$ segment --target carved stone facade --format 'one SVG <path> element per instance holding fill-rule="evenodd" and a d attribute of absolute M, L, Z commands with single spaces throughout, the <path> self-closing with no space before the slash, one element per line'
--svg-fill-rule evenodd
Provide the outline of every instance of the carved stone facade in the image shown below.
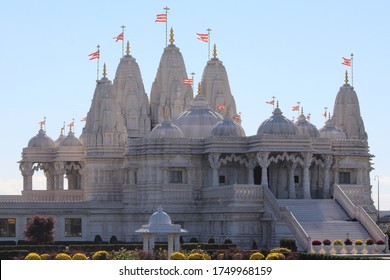
<path fill-rule="evenodd" d="M 284 117 L 278 105 L 271 117 L 260 124 L 256 135 L 246 136 L 239 122 L 229 117 L 237 114 L 235 102 L 230 90 L 226 70 L 216 55 L 208 62 L 202 77 L 203 86 L 194 101 L 191 86 L 182 84 L 183 79 L 188 77 L 180 50 L 174 44 L 171 36 L 171 44 L 165 48 L 150 95 L 150 104 L 144 89 L 139 67 L 129 52 L 121 59 L 113 83 L 105 75 L 97 83 L 93 99 L 80 140 L 71 131 L 54 142 L 42 128 L 23 150 L 20 169 L 24 181 L 22 196 L 0 197 L 0 217 L 14 217 L 17 223 L 16 234 L 5 239 L 23 239 L 23 228 L 28 217 L 40 213 L 55 216 L 58 221 L 56 240 L 92 240 L 97 233 L 107 240 L 113 235 L 123 241 L 141 241 L 135 232 L 161 204 L 171 216 L 173 222 L 188 230 L 188 236 L 207 241 L 211 236 L 219 242 L 229 239 L 243 247 L 249 247 L 254 239 L 265 248 L 277 244 L 278 229 L 290 226 L 281 222 L 281 214 L 276 207 L 278 199 L 303 200 L 332 198 L 335 185 L 346 185 L 352 201 L 370 213 L 374 213 L 369 174 L 371 170 L 371 157 L 355 91 L 347 82 L 337 94 L 334 117 L 320 130 L 308 122 L 303 113 L 296 124 Z M 42 170 L 46 178 L 46 190 L 35 190 L 33 178 L 37 170 Z M 222 104 L 230 111 L 223 119 L 224 112 L 216 112 L 216 106 Z M 340 108 L 348 104 L 351 119 L 347 120 Z M 168 114 L 163 115 L 164 108 Z"/>

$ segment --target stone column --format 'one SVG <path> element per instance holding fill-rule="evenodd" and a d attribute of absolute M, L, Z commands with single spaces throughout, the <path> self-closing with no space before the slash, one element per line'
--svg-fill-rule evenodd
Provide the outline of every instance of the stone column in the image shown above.
<path fill-rule="evenodd" d="M 143 235 L 143 251 L 148 252 L 149 250 L 149 234 L 145 233 Z"/>
<path fill-rule="evenodd" d="M 288 190 L 289 198 L 292 199 L 296 199 L 296 193 L 294 177 L 294 172 L 297 164 L 296 162 L 292 162 L 287 168 L 288 168 Z"/>
<path fill-rule="evenodd" d="M 33 167 L 33 163 L 29 162 L 22 162 L 21 164 L 20 162 L 19 168 L 22 174 L 23 178 L 23 190 L 26 191 L 32 190 L 32 178 L 34 171 Z"/>
<path fill-rule="evenodd" d="M 304 154 L 303 163 L 303 195 L 304 199 L 309 199 L 311 198 L 310 189 L 310 176 L 309 169 L 311 165 L 312 159 L 312 154 L 310 153 L 306 153 Z"/>
<path fill-rule="evenodd" d="M 169 233 L 168 236 L 168 258 L 170 257 L 173 252 L 173 234 Z"/>
<path fill-rule="evenodd" d="M 174 250 L 175 252 L 179 252 L 180 250 L 180 235 L 178 234 L 177 233 L 174 237 Z"/>
<path fill-rule="evenodd" d="M 149 251 L 153 253 L 155 245 L 155 237 L 152 233 L 149 237 Z"/>
<path fill-rule="evenodd" d="M 54 164 L 54 189 L 57 190 L 63 190 L 64 188 L 64 182 L 65 166 L 64 162 L 57 162 L 55 163 Z"/>
<path fill-rule="evenodd" d="M 262 170 L 261 186 L 262 185 L 268 187 L 268 180 L 267 173 L 267 169 L 270 163 L 269 159 L 268 161 L 269 152 L 259 152 L 257 155 L 257 159 Z"/>
<path fill-rule="evenodd" d="M 250 158 L 246 164 L 246 166 L 248 169 L 248 184 L 253 185 L 254 183 L 254 168 L 255 168 L 257 163 L 255 159 Z"/>
<path fill-rule="evenodd" d="M 212 169 L 212 186 L 218 186 L 219 184 L 218 170 L 220 166 L 220 162 L 219 160 L 220 154 L 218 153 L 212 153 L 211 155 L 210 153 L 208 157 L 210 165 Z"/>
<path fill-rule="evenodd" d="M 330 180 L 329 176 L 330 172 L 329 172 L 333 161 L 333 157 L 330 155 L 326 155 L 324 158 L 324 179 L 323 184 L 324 182 L 323 193 L 323 198 L 330 198 Z"/>

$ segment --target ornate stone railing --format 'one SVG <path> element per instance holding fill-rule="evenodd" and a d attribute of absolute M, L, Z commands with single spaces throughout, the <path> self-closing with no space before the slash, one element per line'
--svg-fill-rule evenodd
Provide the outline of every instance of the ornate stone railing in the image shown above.
<path fill-rule="evenodd" d="M 351 201 L 354 205 L 359 206 L 365 205 L 367 202 L 367 189 L 365 186 L 361 185 L 339 185 L 339 186 L 346 195 Z"/>
<path fill-rule="evenodd" d="M 37 190 L 25 191 L 26 190 L 22 191 L 22 201 L 37 202 L 79 202 L 84 200 L 84 194 L 83 190 Z"/>
<path fill-rule="evenodd" d="M 388 236 L 384 234 L 380 228 L 376 224 L 363 208 L 364 207 L 358 207 L 354 205 L 340 186 L 336 185 L 334 188 L 334 198 L 344 209 L 351 218 L 359 221 L 367 231 L 370 235 L 370 236 L 376 240 L 383 240 L 386 245 L 386 252 L 389 252 L 388 241 Z"/>
<path fill-rule="evenodd" d="M 297 240 L 302 246 L 305 251 L 310 252 L 311 250 L 311 238 L 306 232 L 303 228 L 290 210 L 286 207 L 281 207 L 273 194 L 268 187 L 262 187 L 264 195 L 264 200 L 266 204 L 270 207 L 274 214 L 280 218 L 289 228 L 297 239 Z"/>
<path fill-rule="evenodd" d="M 260 186 L 256 185 L 242 185 L 236 184 L 234 185 L 222 186 L 212 187 L 208 187 L 203 189 L 203 197 L 205 200 L 218 198 L 216 199 L 223 199 L 221 200 L 227 199 L 237 201 L 250 201 L 257 200 L 262 198 L 262 192 Z"/>

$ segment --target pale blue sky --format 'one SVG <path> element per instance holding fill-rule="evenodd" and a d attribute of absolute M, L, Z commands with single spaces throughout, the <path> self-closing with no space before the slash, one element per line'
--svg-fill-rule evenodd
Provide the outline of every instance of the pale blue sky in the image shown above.
<path fill-rule="evenodd" d="M 121 43 L 115 43 L 112 38 L 121 32 L 120 25 L 126 25 L 125 39 L 131 42 L 131 53 L 139 63 L 146 91 L 149 94 L 165 44 L 165 24 L 154 22 L 156 14 L 164 12 L 163 7 L 170 7 L 169 26 L 174 28 L 176 45 L 180 48 L 185 60 L 187 72 L 195 72 L 195 83 L 199 81 L 207 59 L 207 44 L 196 39 L 195 32 L 206 32 L 207 27 L 212 29 L 211 42 L 217 44 L 218 56 L 223 62 L 228 72 L 231 89 L 236 101 L 238 111 L 242 113 L 243 126 L 247 135 L 254 135 L 259 125 L 271 115 L 272 106 L 265 104 L 273 95 L 277 97 L 284 115 L 292 119 L 297 114 L 290 109 L 298 100 L 303 105 L 305 113 L 311 113 L 311 120 L 319 129 L 324 125 L 323 110 L 326 105 L 332 111 L 335 97 L 344 80 L 345 67 L 341 65 L 341 57 L 354 53 L 354 86 L 359 98 L 361 112 L 369 138 L 370 152 L 374 155 L 372 177 L 374 202 L 377 202 L 377 183 L 373 179 L 376 174 L 380 176 L 381 209 L 390 209 L 390 153 L 387 143 L 390 137 L 387 112 L 390 101 L 388 86 L 390 38 L 388 34 L 390 23 L 390 3 L 386 1 L 227 1 L 158 1 L 72 1 L 15 1 L 3 2 L 0 12 L 0 75 L 4 80 L 1 88 L 2 108 L 0 114 L 2 121 L 3 138 L 1 142 L 0 194 L 19 193 L 22 188 L 22 180 L 17 163 L 21 158 L 21 150 L 38 131 L 38 122 L 47 117 L 47 132 L 55 141 L 65 120 L 68 124 L 75 117 L 77 136 L 81 133 L 83 124 L 79 120 L 84 117 L 89 109 L 95 86 L 96 74 L 96 61 L 88 61 L 88 54 L 95 51 L 97 43 L 101 45 L 101 63 L 107 63 L 108 79 L 113 79 L 121 54 Z"/>

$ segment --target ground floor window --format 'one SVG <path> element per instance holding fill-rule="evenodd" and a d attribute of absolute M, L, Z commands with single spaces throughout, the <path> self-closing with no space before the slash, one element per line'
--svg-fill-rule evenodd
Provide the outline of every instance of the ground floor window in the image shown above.
<path fill-rule="evenodd" d="M 170 183 L 181 183 L 183 182 L 183 178 L 182 171 L 170 171 Z"/>
<path fill-rule="evenodd" d="M 16 227 L 16 219 L 14 218 L 0 218 L 0 236 L 3 237 L 15 237 L 16 235 L 15 229 Z"/>
<path fill-rule="evenodd" d="M 224 175 L 220 175 L 219 178 L 219 183 L 221 184 L 225 184 L 226 183 L 226 179 Z"/>
<path fill-rule="evenodd" d="M 80 218 L 65 218 L 65 236 L 68 237 L 81 237 L 82 235 L 82 219 Z"/>
<path fill-rule="evenodd" d="M 350 172 L 339 172 L 339 183 L 342 184 L 350 184 L 351 180 L 350 182 Z"/>

